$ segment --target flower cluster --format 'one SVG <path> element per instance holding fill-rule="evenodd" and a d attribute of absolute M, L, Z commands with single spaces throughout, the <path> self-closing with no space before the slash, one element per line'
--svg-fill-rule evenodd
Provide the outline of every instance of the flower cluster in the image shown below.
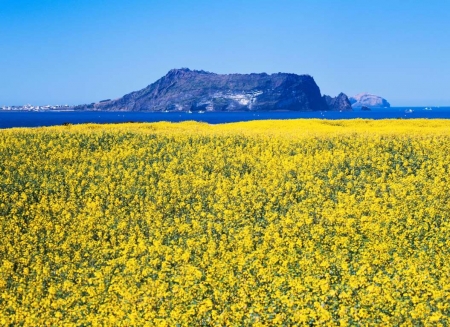
<path fill-rule="evenodd" d="M 210 125 L 195 122 L 171 123 L 70 126 L 0 130 L 0 325 L 48 326 L 259 326 L 324 325 L 405 326 L 426 325 L 447 326 L 450 322 L 450 122 L 443 120 L 362 120 L 342 121 L 292 120 Z"/>

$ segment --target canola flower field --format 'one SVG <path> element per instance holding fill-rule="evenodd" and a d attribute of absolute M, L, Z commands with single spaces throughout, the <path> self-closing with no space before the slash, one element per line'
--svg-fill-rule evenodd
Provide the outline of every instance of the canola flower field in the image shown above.
<path fill-rule="evenodd" d="M 192 122 L 106 125 L 91 124 L 29 129 L 0 130 L 0 326 L 381 326 L 448 326 L 450 322 L 450 120 L 351 120 L 345 121 L 293 120 L 289 121 L 263 121 L 215 125 Z"/>

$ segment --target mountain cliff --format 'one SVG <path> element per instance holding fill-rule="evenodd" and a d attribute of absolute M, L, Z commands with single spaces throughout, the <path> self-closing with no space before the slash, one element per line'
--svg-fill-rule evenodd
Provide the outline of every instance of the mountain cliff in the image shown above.
<path fill-rule="evenodd" d="M 385 99 L 379 96 L 374 95 L 367 93 L 361 93 L 349 98 L 353 108 L 359 108 L 363 107 L 372 108 L 388 108 L 390 107 L 390 103 Z"/>
<path fill-rule="evenodd" d="M 306 111 L 339 110 L 335 105 L 329 106 L 325 98 L 322 98 L 319 88 L 312 77 L 308 75 L 300 75 L 285 73 L 280 73 L 269 75 L 264 73 L 258 74 L 217 74 L 203 71 L 184 69 L 173 69 L 166 75 L 154 83 L 139 91 L 133 92 L 114 100 L 102 100 L 101 102 L 78 106 L 74 109 L 81 110 L 126 111 L 267 111 L 275 110 Z"/>
<path fill-rule="evenodd" d="M 352 111 L 352 107 L 350 102 L 348 98 L 345 94 L 341 92 L 337 97 L 331 97 L 327 95 L 324 95 L 323 98 L 325 101 L 327 105 L 329 110 L 336 111 Z"/>

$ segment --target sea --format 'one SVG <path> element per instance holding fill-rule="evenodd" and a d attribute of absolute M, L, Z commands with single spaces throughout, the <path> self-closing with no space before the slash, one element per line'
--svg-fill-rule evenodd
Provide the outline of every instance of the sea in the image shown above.
<path fill-rule="evenodd" d="M 194 121 L 216 124 L 258 120 L 312 119 L 328 119 L 332 120 L 343 119 L 437 119 L 450 119 L 450 107 L 393 107 L 389 108 L 375 108 L 369 111 L 355 110 L 350 112 L 328 111 L 304 112 L 281 111 L 265 112 L 154 112 L 112 112 L 90 111 L 0 111 L 0 129 L 19 127 L 38 127 L 71 124 L 94 123 L 100 124 L 109 123 L 138 122 L 157 122 L 164 121 L 171 122 Z"/>

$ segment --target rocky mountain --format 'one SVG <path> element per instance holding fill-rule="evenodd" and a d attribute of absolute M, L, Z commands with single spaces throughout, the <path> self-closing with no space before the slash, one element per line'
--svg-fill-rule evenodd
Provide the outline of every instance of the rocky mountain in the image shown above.
<path fill-rule="evenodd" d="M 74 108 L 78 110 L 127 111 L 262 111 L 280 110 L 303 111 L 342 110 L 350 109 L 346 105 L 346 96 L 342 94 L 336 98 L 322 97 L 319 88 L 311 76 L 285 73 L 280 73 L 269 75 L 265 73 L 257 74 L 217 74 L 204 71 L 198 71 L 185 68 L 171 70 L 165 76 L 141 90 L 127 94 L 121 98 L 113 100 L 106 100 L 88 105 L 81 105 Z"/>
<path fill-rule="evenodd" d="M 367 93 L 361 93 L 349 98 L 350 102 L 351 103 L 353 108 L 359 108 L 363 107 L 374 108 L 385 108 L 385 107 L 389 108 L 390 106 L 389 102 L 385 99 L 379 96 L 374 95 Z"/>
<path fill-rule="evenodd" d="M 352 111 L 352 106 L 348 98 L 344 93 L 340 93 L 338 96 L 333 98 L 327 95 L 324 95 L 323 98 L 328 106 L 329 110 L 344 111 Z"/>

